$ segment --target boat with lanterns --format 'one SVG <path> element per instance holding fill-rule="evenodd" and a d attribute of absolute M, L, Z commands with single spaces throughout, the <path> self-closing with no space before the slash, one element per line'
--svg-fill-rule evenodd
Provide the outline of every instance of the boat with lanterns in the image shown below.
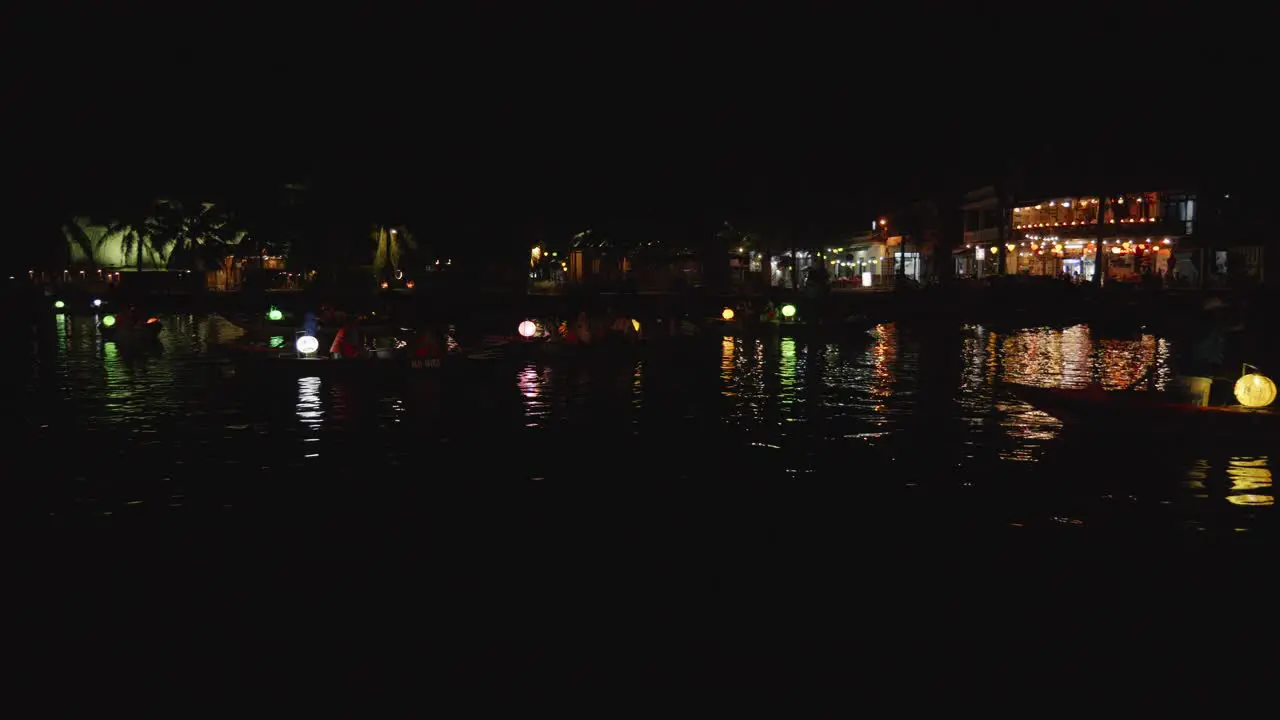
<path fill-rule="evenodd" d="M 1280 411 L 1273 406 L 1277 394 L 1275 382 L 1258 372 L 1249 372 L 1246 365 L 1245 371 L 1233 384 L 1232 391 L 1236 404 L 1209 405 L 1211 378 L 1182 378 L 1177 389 L 1164 391 L 1144 391 L 1133 389 L 1107 390 L 1097 386 L 1081 389 L 1047 388 L 1007 382 L 1004 387 L 1017 398 L 1073 427 L 1103 432 L 1111 430 L 1144 431 L 1165 435 L 1204 436 L 1242 435 L 1280 437 Z"/>
<path fill-rule="evenodd" d="M 224 360 L 234 366 L 239 374 L 280 374 L 297 377 L 309 376 L 383 379 L 433 375 L 443 370 L 468 365 L 479 366 L 485 361 L 504 357 L 509 340 L 504 338 L 487 337 L 468 347 L 450 347 L 450 343 L 429 333 L 401 327 L 395 335 L 364 336 L 347 343 L 340 329 L 330 343 L 323 343 L 317 336 L 296 330 L 291 347 L 280 343 L 249 341 L 223 346 Z"/>
<path fill-rule="evenodd" d="M 143 318 L 133 319 L 126 315 L 119 315 L 112 313 L 101 315 L 98 324 L 98 329 L 103 340 L 118 342 L 150 342 L 157 339 L 164 326 L 157 317 L 151 316 Z"/>
<path fill-rule="evenodd" d="M 775 309 L 772 305 L 767 305 L 763 311 L 757 314 L 750 308 L 723 308 L 720 318 L 710 321 L 711 328 L 723 335 L 762 335 L 769 334 L 795 336 L 811 335 L 829 338 L 836 337 L 861 340 L 870 337 L 870 332 L 877 324 L 865 315 L 857 314 L 836 319 L 824 318 L 815 319 L 802 317 L 794 304 L 786 303 Z"/>

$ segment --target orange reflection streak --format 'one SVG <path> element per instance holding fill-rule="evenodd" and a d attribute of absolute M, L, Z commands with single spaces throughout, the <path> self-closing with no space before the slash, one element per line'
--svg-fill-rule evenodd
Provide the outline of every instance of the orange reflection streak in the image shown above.
<path fill-rule="evenodd" d="M 1082 325 L 1060 330 L 1044 328 L 1023 331 L 1000 340 L 1000 356 L 1003 362 L 1002 380 L 1049 387 L 1082 388 L 1094 381 L 1094 374 L 1106 389 L 1126 388 L 1142 378 L 1155 363 L 1154 383 L 1157 389 L 1163 388 L 1171 377 L 1169 344 L 1148 334 L 1134 340 L 1092 339 L 1086 326 Z M 988 367 L 995 369 L 989 358 Z"/>
<path fill-rule="evenodd" d="M 871 382 L 869 386 L 869 394 L 876 404 L 874 410 L 879 413 L 885 412 L 884 401 L 892 395 L 896 376 L 892 365 L 898 354 L 898 339 L 896 326 L 890 325 L 878 325 L 876 329 L 877 339 L 871 349 Z"/>
<path fill-rule="evenodd" d="M 720 376 L 723 384 L 722 394 L 727 397 L 732 397 L 737 394 L 733 388 L 733 382 L 735 367 L 735 343 L 733 338 L 729 336 L 722 336 L 722 347 L 721 370 Z"/>
<path fill-rule="evenodd" d="M 1233 457 L 1228 462 L 1227 474 L 1233 484 L 1225 500 L 1235 505 L 1252 506 L 1269 506 L 1274 504 L 1273 487 L 1273 480 L 1267 457 Z"/>

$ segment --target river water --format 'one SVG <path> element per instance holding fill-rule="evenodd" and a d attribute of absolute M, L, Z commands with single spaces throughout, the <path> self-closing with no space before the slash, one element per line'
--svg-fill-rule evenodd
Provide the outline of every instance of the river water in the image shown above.
<path fill-rule="evenodd" d="M 1142 430 L 1074 443 L 1057 420 L 999 391 L 1000 380 L 1077 387 L 1096 381 L 1113 388 L 1129 385 L 1154 362 L 1160 385 L 1168 380 L 1169 342 L 1148 336 L 1121 340 L 1092 338 L 1087 327 L 1024 330 L 1005 336 L 974 325 L 924 332 L 883 324 L 869 343 L 813 344 L 794 338 L 713 340 L 677 356 L 587 364 L 480 361 L 429 384 L 346 382 L 310 378 L 268 382 L 207 363 L 212 350 L 239 332 L 219 317 L 167 316 L 158 348 L 134 355 L 98 337 L 90 318 L 60 317 L 33 346 L 22 398 L 25 443 L 43 467 L 32 476 L 31 518 L 55 525 L 118 525 L 155 519 L 228 515 L 288 519 L 294 513 L 358 513 L 395 500 L 399 492 L 492 491 L 515 483 L 570 487 L 590 493 L 625 492 L 732 496 L 734 483 L 774 485 L 781 492 L 833 492 L 863 510 L 914 515 L 921 509 L 962 515 L 982 526 L 1069 526 L 1086 533 L 1093 527 L 1232 534 L 1266 531 L 1273 522 L 1277 446 L 1173 446 Z"/>
<path fill-rule="evenodd" d="M 1276 444 L 1179 445 L 1146 431 L 1074 437 L 1056 420 L 1002 393 L 999 382 L 1126 387 L 1155 363 L 1158 383 L 1168 382 L 1171 346 L 1159 338 L 1099 339 L 1084 326 L 998 334 L 980 326 L 878 327 L 869 343 L 714 338 L 678 353 L 594 363 L 472 361 L 433 380 L 414 383 L 253 378 L 208 361 L 240 332 L 219 317 L 166 316 L 158 348 L 134 354 L 100 339 L 91 318 L 52 317 L 12 373 L 20 452 L 10 453 L 9 500 L 32 533 L 30 578 L 16 581 L 50 619 L 38 637 L 52 672 L 67 676 L 65 648 L 108 648 L 112 658 L 86 661 L 85 673 L 98 675 L 149 630 L 147 662 L 173 657 L 176 642 L 199 663 L 217 655 L 276 679 L 281 667 L 305 667 L 309 684 L 326 672 L 362 673 L 373 656 L 410 682 L 520 682 L 532 696 L 551 687 L 585 687 L 614 676 L 753 689 L 849 674 L 893 688 L 908 675 L 1000 677 L 1003 697 L 1018 673 L 1044 675 L 1046 663 L 1131 684 L 1134 649 L 1167 666 L 1162 677 L 1189 672 L 1204 686 L 1204 657 L 1266 642 L 1277 457 Z M 999 671 L 970 669 L 993 658 L 1004 664 Z M 335 654 L 336 642 L 361 648 Z"/>

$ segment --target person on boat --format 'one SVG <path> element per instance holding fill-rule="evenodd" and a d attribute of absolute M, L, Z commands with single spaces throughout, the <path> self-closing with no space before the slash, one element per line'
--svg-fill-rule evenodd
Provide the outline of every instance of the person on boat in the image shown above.
<path fill-rule="evenodd" d="M 360 355 L 360 348 L 358 344 L 358 330 L 354 327 L 354 323 L 342 325 L 338 330 L 330 348 L 331 358 L 336 359 L 357 359 Z"/>
<path fill-rule="evenodd" d="M 587 345 L 591 344 L 593 334 L 588 315 L 585 311 L 580 311 L 576 319 L 574 329 L 577 344 Z"/>
<path fill-rule="evenodd" d="M 116 314 L 116 327 L 121 328 L 127 328 L 132 329 L 136 321 L 136 310 L 131 306 L 126 306 L 121 311 Z"/>
<path fill-rule="evenodd" d="M 760 320 L 764 323 L 770 323 L 777 322 L 778 316 L 775 306 L 771 299 L 766 302 Z"/>
<path fill-rule="evenodd" d="M 1203 311 L 1196 325 L 1196 331 L 1181 370 L 1183 375 L 1206 377 L 1213 377 L 1219 373 L 1225 361 L 1228 336 L 1234 329 L 1229 316 L 1230 307 L 1220 298 L 1215 297 L 1209 299 L 1203 307 Z"/>
<path fill-rule="evenodd" d="M 613 341 L 628 343 L 636 340 L 636 330 L 631 318 L 625 313 L 616 313 L 611 310 L 609 315 L 610 321 L 608 336 Z"/>
<path fill-rule="evenodd" d="M 442 359 L 445 354 L 445 344 L 440 333 L 434 330 L 428 329 L 419 334 L 415 341 L 415 345 L 412 354 L 415 359 L 434 360 Z"/>
<path fill-rule="evenodd" d="M 1184 346 L 1181 357 L 1175 358 L 1175 392 L 1186 396 L 1188 401 L 1197 404 L 1216 404 L 1223 399 L 1224 385 L 1216 382 L 1224 371 L 1230 334 L 1242 328 L 1232 322 L 1230 306 L 1220 298 L 1214 297 L 1205 302 L 1189 343 Z"/>

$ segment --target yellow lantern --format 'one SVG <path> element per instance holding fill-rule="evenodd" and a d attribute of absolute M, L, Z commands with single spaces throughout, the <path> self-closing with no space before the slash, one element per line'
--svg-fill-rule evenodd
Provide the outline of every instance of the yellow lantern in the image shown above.
<path fill-rule="evenodd" d="M 1272 380 L 1260 374 L 1250 373 L 1239 378 L 1234 385 L 1234 396 L 1241 405 L 1252 408 L 1260 408 L 1268 406 L 1275 401 L 1277 394 L 1276 386 Z"/>
<path fill-rule="evenodd" d="M 735 313 L 733 309 L 727 307 L 722 310 L 722 318 L 726 321 L 731 321 L 735 318 Z"/>

